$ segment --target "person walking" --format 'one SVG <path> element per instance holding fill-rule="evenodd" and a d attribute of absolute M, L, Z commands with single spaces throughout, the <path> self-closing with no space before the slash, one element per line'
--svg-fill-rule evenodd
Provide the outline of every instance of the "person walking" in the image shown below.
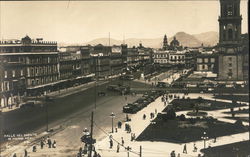
<path fill-rule="evenodd" d="M 187 154 L 187 148 L 185 143 L 183 150 L 184 151 L 182 152 Z"/>
<path fill-rule="evenodd" d="M 193 152 L 197 152 L 197 148 L 195 142 L 194 144 L 194 148 Z"/>
<path fill-rule="evenodd" d="M 24 157 L 28 157 L 28 153 L 26 149 L 24 151 Z"/>
<path fill-rule="evenodd" d="M 113 145 L 113 141 L 114 140 L 110 139 L 110 149 L 112 149 Z"/>
<path fill-rule="evenodd" d="M 54 139 L 52 146 L 54 148 L 56 148 L 56 141 Z"/>
<path fill-rule="evenodd" d="M 36 148 L 35 144 L 32 148 L 32 151 L 35 152 L 36 152 Z"/>
<path fill-rule="evenodd" d="M 174 150 L 173 150 L 170 155 L 172 157 L 176 157 L 175 152 Z"/>
<path fill-rule="evenodd" d="M 147 119 L 146 118 L 146 114 L 143 114 L 143 120 Z"/>
<path fill-rule="evenodd" d="M 118 123 L 118 128 L 120 129 L 122 125 L 122 122 L 120 120 Z"/>
<path fill-rule="evenodd" d="M 43 139 L 42 141 L 41 139 L 40 144 L 41 149 L 43 149 L 44 145 L 45 145 Z"/>
<path fill-rule="evenodd" d="M 50 138 L 48 137 L 47 141 L 48 147 L 49 148 L 51 148 L 52 142 Z"/>
<path fill-rule="evenodd" d="M 124 142 L 125 144 L 123 137 L 121 137 L 122 141 L 121 144 L 122 142 L 122 146 L 124 146 Z"/>
<path fill-rule="evenodd" d="M 14 152 L 13 157 L 17 157 L 16 152 L 15 154 Z"/>
<path fill-rule="evenodd" d="M 117 153 L 119 153 L 120 145 L 118 142 L 117 147 Z"/>

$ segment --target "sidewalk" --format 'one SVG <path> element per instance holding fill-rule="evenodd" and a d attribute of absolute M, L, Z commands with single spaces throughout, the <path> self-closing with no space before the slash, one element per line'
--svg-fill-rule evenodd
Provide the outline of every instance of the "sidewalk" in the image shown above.
<path fill-rule="evenodd" d="M 105 139 L 97 143 L 96 147 L 99 153 L 100 150 L 102 156 L 115 157 L 128 157 L 128 152 L 121 145 L 119 154 L 116 152 L 117 146 L 117 142 L 121 143 L 121 138 L 122 136 L 125 142 L 125 147 L 129 146 L 133 149 L 129 154 L 129 156 L 134 157 L 138 157 L 139 149 L 142 145 L 142 157 L 163 157 L 170 156 L 171 151 L 175 150 L 177 156 L 178 152 L 182 156 L 187 157 L 196 156 L 200 153 L 200 149 L 204 148 L 204 140 L 196 141 L 195 143 L 198 149 L 198 152 L 193 152 L 193 146 L 194 142 L 186 143 L 188 152 L 188 154 L 183 154 L 182 152 L 184 144 L 178 144 L 166 142 L 156 142 L 144 141 L 140 142 L 136 141 L 131 141 L 131 135 L 124 131 L 124 124 L 123 127 L 116 133 L 111 134 L 114 140 L 114 146 L 111 150 L 109 147 L 109 139 L 108 134 Z M 155 110 L 162 111 L 165 107 L 162 101 L 158 98 L 157 100 L 141 111 L 136 114 L 131 116 L 132 121 L 127 123 L 131 125 L 132 131 L 136 136 L 140 135 L 145 128 L 150 124 L 150 119 L 142 120 L 142 117 L 144 113 L 149 117 L 149 114 Z M 246 133 L 241 133 L 228 136 L 225 136 L 217 138 L 217 142 L 215 143 L 211 139 L 206 141 L 207 146 L 218 146 L 241 141 L 248 140 L 248 132 L 244 132 Z M 235 120 L 227 120 L 220 118 L 225 110 L 218 110 L 209 112 L 209 113 L 219 120 L 229 122 L 234 124 Z M 194 94 L 190 95 L 187 95 L 193 98 L 196 98 L 200 96 L 200 94 Z M 212 99 L 212 95 L 206 95 L 203 99 L 208 98 Z M 182 112 L 177 112 L 177 116 L 183 113 Z M 183 96 L 183 93 L 178 95 Z M 247 125 L 247 122 L 242 124 Z M 250 106 L 246 106 L 246 108 Z M 222 101 L 224 100 L 219 100 Z"/>
<path fill-rule="evenodd" d="M 174 72 L 171 70 L 160 74 L 156 76 L 155 76 L 149 80 L 145 80 L 141 78 L 140 79 L 136 79 L 135 81 L 145 83 L 152 85 L 152 84 L 157 85 L 157 82 L 165 82 L 171 84 L 171 83 L 179 78 L 183 72 L 187 70 L 188 69 L 185 69 L 176 73 L 172 73 Z"/>

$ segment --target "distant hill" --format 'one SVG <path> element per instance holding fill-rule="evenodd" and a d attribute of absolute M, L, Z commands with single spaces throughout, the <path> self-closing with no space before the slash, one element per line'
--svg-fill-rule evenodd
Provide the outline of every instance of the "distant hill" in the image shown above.
<path fill-rule="evenodd" d="M 200 41 L 206 46 L 211 46 L 216 45 L 219 41 L 219 36 L 218 32 L 209 31 L 211 32 L 207 32 L 198 34 L 194 34 L 193 36 Z"/>
<path fill-rule="evenodd" d="M 179 32 L 174 35 L 176 38 L 180 43 L 182 46 L 195 47 L 201 46 L 202 42 L 204 45 L 205 46 L 213 46 L 217 44 L 218 42 L 218 36 L 219 38 L 218 32 L 214 32 L 210 31 L 211 32 L 206 32 L 198 34 L 193 34 L 193 35 L 183 32 Z M 144 39 L 136 38 L 131 38 L 125 39 L 125 43 L 130 47 L 139 45 L 139 43 L 142 43 L 143 46 L 148 47 L 157 48 L 161 48 L 162 46 L 163 37 L 161 38 Z M 108 45 L 109 43 L 109 39 L 107 38 L 98 38 L 91 41 L 81 44 L 78 43 L 77 45 L 88 45 L 86 44 L 95 45 L 99 44 Z M 110 45 L 119 45 L 123 43 L 123 41 L 110 38 Z M 168 43 L 170 43 L 173 39 L 173 37 L 168 38 Z"/>

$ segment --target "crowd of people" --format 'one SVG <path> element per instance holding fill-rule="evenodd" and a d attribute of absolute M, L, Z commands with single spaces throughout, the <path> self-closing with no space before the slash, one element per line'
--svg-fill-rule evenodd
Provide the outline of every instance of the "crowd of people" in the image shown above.
<path fill-rule="evenodd" d="M 45 149 L 43 148 L 47 145 L 48 148 L 56 148 L 56 140 L 53 140 L 53 143 L 49 136 L 45 139 L 44 137 L 43 137 L 40 142 L 40 149 Z M 32 152 L 37 152 L 37 146 L 36 144 L 32 146 Z M 29 157 L 28 152 L 26 148 L 24 151 L 24 157 L 28 157 L 28 155 Z M 15 154 L 14 152 L 13 157 L 17 157 L 16 152 Z"/>

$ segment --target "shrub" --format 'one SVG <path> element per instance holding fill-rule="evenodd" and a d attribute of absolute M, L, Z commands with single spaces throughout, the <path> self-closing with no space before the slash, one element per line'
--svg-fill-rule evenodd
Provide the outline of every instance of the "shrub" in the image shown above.
<path fill-rule="evenodd" d="M 176 118 L 176 114 L 174 109 L 172 108 L 171 108 L 167 111 L 166 118 L 169 119 L 175 119 Z"/>

